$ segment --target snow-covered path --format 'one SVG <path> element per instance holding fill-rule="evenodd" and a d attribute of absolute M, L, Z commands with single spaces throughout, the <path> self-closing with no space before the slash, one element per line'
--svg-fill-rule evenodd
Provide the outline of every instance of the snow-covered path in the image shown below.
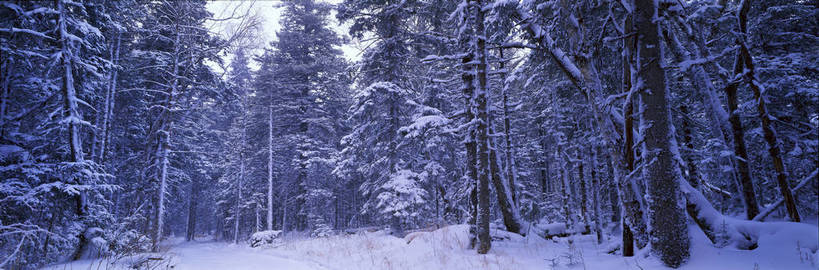
<path fill-rule="evenodd" d="M 168 253 L 173 255 L 176 263 L 174 269 L 185 270 L 233 269 L 238 270 L 248 269 L 293 270 L 322 270 L 323 268 L 314 263 L 294 260 L 276 254 L 275 251 L 254 249 L 248 247 L 231 245 L 215 242 L 196 242 L 192 243 L 185 243 L 172 247 Z"/>
<path fill-rule="evenodd" d="M 242 270 L 257 269 L 280 270 L 323 270 L 328 269 L 315 262 L 289 258 L 280 251 L 272 249 L 255 249 L 242 245 L 234 245 L 222 242 L 209 241 L 199 242 L 185 242 L 180 239 L 171 239 L 164 244 L 168 246 L 167 251 L 157 254 L 142 254 L 113 261 L 109 259 L 95 260 L 83 260 L 54 265 L 42 269 L 47 270 L 76 270 L 99 269 L 130 269 L 133 264 L 138 261 L 145 261 L 145 257 L 161 257 L 163 260 L 151 261 L 148 265 L 142 264 L 141 269 L 167 269 L 190 270 Z"/>

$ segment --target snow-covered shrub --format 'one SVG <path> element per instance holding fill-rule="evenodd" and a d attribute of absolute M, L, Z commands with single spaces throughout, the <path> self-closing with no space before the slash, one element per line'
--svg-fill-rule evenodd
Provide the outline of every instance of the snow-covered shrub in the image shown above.
<path fill-rule="evenodd" d="M 119 255 L 126 255 L 148 251 L 151 246 L 151 239 L 135 230 L 132 229 L 116 233 L 110 239 L 110 248 L 112 253 Z"/>
<path fill-rule="evenodd" d="M 376 203 L 375 208 L 382 214 L 386 216 L 390 216 L 393 220 L 399 223 L 391 226 L 401 226 L 415 218 L 426 202 L 427 191 L 424 190 L 419 182 L 420 176 L 416 173 L 409 170 L 401 170 L 390 175 L 387 182 L 380 187 L 380 192 L 376 197 Z M 393 228 L 393 230 L 399 230 L 402 228 Z"/>
<path fill-rule="evenodd" d="M 281 239 L 282 231 L 280 230 L 269 230 L 257 232 L 251 235 L 250 241 L 251 247 L 259 247 L 277 244 L 281 243 Z"/>
<path fill-rule="evenodd" d="M 334 233 L 332 229 L 328 224 L 324 223 L 320 223 L 315 226 L 311 233 L 311 237 L 315 238 L 332 236 Z"/>
<path fill-rule="evenodd" d="M 110 253 L 109 246 L 109 242 L 105 238 L 104 232 L 101 228 L 97 227 L 91 227 L 93 228 L 88 228 L 84 234 L 85 238 L 88 239 L 88 245 L 81 252 L 80 258 L 85 259 L 94 259 L 109 255 Z"/>

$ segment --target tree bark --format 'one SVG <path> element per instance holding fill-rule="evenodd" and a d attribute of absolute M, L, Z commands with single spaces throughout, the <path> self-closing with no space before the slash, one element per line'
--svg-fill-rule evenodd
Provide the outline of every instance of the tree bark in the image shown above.
<path fill-rule="evenodd" d="M 618 190 L 622 193 L 620 197 L 622 200 L 624 212 L 622 223 L 623 257 L 630 257 L 634 255 L 634 234 L 633 230 L 637 230 L 638 234 L 638 239 L 637 244 L 639 248 L 645 247 L 646 242 L 644 238 L 645 230 L 642 207 L 638 198 L 634 191 L 633 180 L 627 175 L 632 175 L 635 164 L 634 149 L 633 116 L 632 77 L 633 59 L 632 52 L 636 51 L 634 37 L 626 37 L 623 41 L 623 76 L 622 80 L 624 93 L 628 93 L 626 99 L 624 106 L 624 143 L 622 151 L 624 157 L 626 177 L 623 181 L 625 183 L 618 183 Z M 627 33 L 634 33 L 632 19 L 632 15 L 628 14 L 624 24 L 624 31 Z M 629 222 L 629 217 L 631 217 L 632 222 Z"/>
<path fill-rule="evenodd" d="M 273 230 L 273 108 L 271 104 L 268 109 L 268 129 L 268 174 L 267 207 L 267 230 Z"/>
<path fill-rule="evenodd" d="M 507 73 L 505 66 L 505 61 L 502 47 L 499 51 L 501 75 L 501 89 L 503 113 L 505 147 L 505 172 L 508 182 L 509 190 L 512 197 L 512 202 L 516 207 L 518 204 L 516 189 L 516 181 L 517 173 L 516 164 L 514 156 L 514 146 L 512 145 L 511 132 L 511 119 L 508 101 L 508 84 L 506 83 Z"/>
<path fill-rule="evenodd" d="M 519 213 L 515 204 L 513 203 L 511 194 L 504 176 L 500 168 L 500 160 L 496 150 L 496 144 L 494 139 L 488 136 L 489 153 L 491 176 L 491 180 L 495 189 L 499 207 L 503 218 L 503 221 L 507 231 L 519 234 L 522 234 L 521 229 L 521 225 Z M 490 122 L 488 129 L 491 134 L 495 134 L 494 128 L 492 128 Z"/>
<path fill-rule="evenodd" d="M 683 144 L 687 150 L 693 152 L 694 149 L 692 139 L 692 134 L 690 126 L 687 119 L 689 114 L 688 110 L 688 106 L 683 101 L 679 107 L 680 113 L 683 118 L 681 122 L 683 135 Z M 687 167 L 688 172 L 687 176 L 687 180 L 693 188 L 698 188 L 699 183 L 696 164 L 694 163 L 693 154 L 687 154 L 685 159 Z"/>
<path fill-rule="evenodd" d="M 473 98 L 475 88 L 474 79 L 474 68 L 472 63 L 474 56 L 472 49 L 468 49 L 461 60 L 461 67 L 462 93 L 464 100 L 464 120 L 466 128 L 464 141 L 466 152 L 466 165 L 468 186 L 470 186 L 469 193 L 470 214 L 468 222 L 470 226 L 470 248 L 474 248 L 477 242 L 477 188 L 478 174 L 477 167 L 478 163 L 477 158 L 477 144 L 475 140 L 475 116 Z M 462 23 L 467 25 L 464 28 L 464 33 L 461 33 L 462 39 L 458 41 L 462 47 L 469 48 L 470 38 L 472 31 L 469 19 L 465 19 Z M 463 12 L 470 12 L 466 8 Z M 469 18 L 466 14 L 463 18 Z"/>
<path fill-rule="evenodd" d="M 73 63 L 72 59 L 74 55 L 68 31 L 68 13 L 62 0 L 56 0 L 56 4 L 58 11 L 58 20 L 57 39 L 59 48 L 61 52 L 60 63 L 62 67 L 61 92 L 63 101 L 62 108 L 64 120 L 67 124 L 69 151 L 67 159 L 71 163 L 84 164 L 84 160 L 82 146 L 82 140 L 80 132 L 80 125 L 82 118 L 78 111 L 77 94 L 74 84 Z M 75 212 L 76 216 L 81 222 L 82 229 L 78 233 L 77 237 L 79 241 L 78 245 L 72 256 L 73 260 L 80 259 L 88 245 L 88 239 L 84 236 L 87 226 L 83 220 L 88 214 L 88 207 L 85 196 L 84 191 L 79 191 L 73 198 L 75 205 Z M 85 184 L 82 179 L 76 178 L 72 184 L 81 185 Z"/>
<path fill-rule="evenodd" d="M 729 110 L 729 120 L 733 133 L 734 147 L 734 151 L 737 158 L 739 181 L 738 185 L 743 196 L 742 196 L 746 211 L 746 218 L 751 219 L 759 213 L 759 209 L 748 163 L 749 160 L 744 139 L 744 133 L 739 116 L 738 107 L 737 92 L 738 82 L 729 82 L 724 89 Z M 742 72 L 742 67 L 741 60 L 737 59 L 734 64 L 734 73 L 738 74 Z"/>
<path fill-rule="evenodd" d="M 597 165 L 597 149 L 594 145 L 590 157 L 591 157 L 590 166 L 591 187 L 592 191 L 592 203 L 594 211 L 594 226 L 598 244 L 601 244 L 603 240 L 602 231 L 602 215 L 600 206 L 599 181 L 596 174 Z"/>
<path fill-rule="evenodd" d="M 578 165 L 577 167 L 579 187 L 580 187 L 580 203 L 581 215 L 583 219 L 584 225 L 584 232 L 588 233 L 591 230 L 590 225 L 588 209 L 588 204 L 587 206 L 588 199 L 588 195 L 586 182 L 584 170 L 584 159 L 578 151 L 577 161 Z"/>
<path fill-rule="evenodd" d="M 474 96 L 474 102 L 476 106 L 477 118 L 477 127 L 476 131 L 478 148 L 478 183 L 477 187 L 478 197 L 477 229 L 478 243 L 477 254 L 485 254 L 491 249 L 491 241 L 489 229 L 490 218 L 489 199 L 489 183 L 493 171 L 490 167 L 490 154 L 491 150 L 490 135 L 490 122 L 488 101 L 487 78 L 487 70 L 486 39 L 484 25 L 484 13 L 481 0 L 471 0 L 471 7 L 473 11 L 473 26 L 475 30 L 473 43 L 477 62 L 476 68 L 477 82 L 476 92 Z M 500 193 L 504 189 L 499 189 L 496 193 Z"/>
<path fill-rule="evenodd" d="M 660 65 L 662 61 L 657 20 L 658 8 L 655 0 L 635 0 L 634 23 L 638 35 L 637 76 L 643 83 L 644 88 L 640 92 L 642 103 L 641 125 L 644 141 L 642 154 L 645 162 L 643 173 L 647 183 L 647 190 L 652 252 L 656 254 L 665 265 L 672 267 L 678 267 L 687 260 L 690 254 L 686 220 L 681 204 L 681 189 L 679 183 L 682 177 L 674 164 L 671 146 L 674 139 L 671 126 L 670 111 L 668 105 L 665 72 Z"/>
<path fill-rule="evenodd" d="M 191 184 L 190 193 L 188 203 L 189 205 L 187 218 L 186 241 L 193 241 L 195 237 L 196 227 L 196 212 L 198 196 L 198 182 L 196 179 L 192 179 Z"/>

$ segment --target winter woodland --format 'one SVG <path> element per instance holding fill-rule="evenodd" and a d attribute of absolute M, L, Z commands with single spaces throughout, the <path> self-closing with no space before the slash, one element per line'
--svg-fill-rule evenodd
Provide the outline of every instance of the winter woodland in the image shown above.
<path fill-rule="evenodd" d="M 819 3 L 815 0 L 303 0 L 234 2 L 215 13 L 213 3 L 200 0 L 20 0 L 0 2 L 0 269 L 669 269 L 819 269 L 819 180 Z M 276 10 L 279 29 L 269 29 L 259 10 Z"/>

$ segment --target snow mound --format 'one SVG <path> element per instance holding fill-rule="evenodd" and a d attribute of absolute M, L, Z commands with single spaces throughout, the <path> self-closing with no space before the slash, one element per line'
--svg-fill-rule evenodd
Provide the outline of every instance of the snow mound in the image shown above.
<path fill-rule="evenodd" d="M 269 230 L 265 231 L 260 231 L 255 233 L 251 235 L 250 240 L 250 246 L 255 248 L 256 247 L 268 246 L 282 243 L 281 242 L 281 238 L 282 232 L 281 230 Z"/>

